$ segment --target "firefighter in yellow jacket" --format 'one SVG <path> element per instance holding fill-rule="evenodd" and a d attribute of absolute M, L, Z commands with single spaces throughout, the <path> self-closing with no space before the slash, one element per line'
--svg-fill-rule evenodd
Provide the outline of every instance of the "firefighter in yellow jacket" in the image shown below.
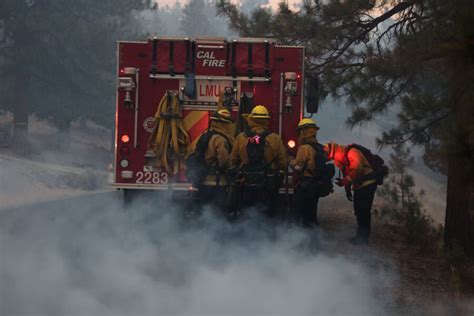
<path fill-rule="evenodd" d="M 202 181 L 198 186 L 198 199 L 201 205 L 205 203 L 212 204 L 222 210 L 226 207 L 228 182 L 227 181 L 227 172 L 229 165 L 230 153 L 232 148 L 234 129 L 233 121 L 229 112 L 227 109 L 222 109 L 213 113 L 210 117 L 210 124 L 209 129 L 200 137 L 206 138 L 207 146 L 204 152 L 204 157 L 207 168 L 207 173 Z"/>
<path fill-rule="evenodd" d="M 323 170 L 321 165 L 317 170 L 317 164 L 325 164 L 323 146 L 317 142 L 317 133 L 319 128 L 311 118 L 303 118 L 299 123 L 297 129 L 298 142 L 299 146 L 297 152 L 296 158 L 291 161 L 290 166 L 294 169 L 296 181 L 293 199 L 293 210 L 298 219 L 302 221 L 303 226 L 309 228 L 319 225 L 317 218 L 317 207 L 319 198 L 317 180 L 318 174 L 318 170 Z M 317 158 L 322 157 L 323 161 Z"/>
<path fill-rule="evenodd" d="M 238 135 L 235 141 L 231 154 L 231 165 L 238 174 L 236 184 L 233 188 L 239 197 L 233 202 L 240 202 L 239 208 L 260 204 L 263 208 L 265 213 L 270 216 L 275 215 L 275 209 L 274 205 L 282 179 L 283 172 L 286 167 L 286 151 L 280 136 L 269 131 L 270 116 L 268 110 L 263 105 L 257 105 L 252 110 L 250 114 L 242 114 L 243 118 L 247 121 L 248 129 Z"/>
<path fill-rule="evenodd" d="M 350 241 L 355 244 L 367 243 L 371 232 L 371 210 L 377 186 L 376 180 L 367 176 L 373 173 L 373 170 L 367 159 L 359 149 L 349 146 L 343 146 L 332 142 L 324 146 L 329 159 L 333 160 L 335 164 L 343 173 L 343 178 L 338 180 L 336 184 L 346 189 L 346 194 L 349 200 L 353 202 L 354 211 L 357 221 L 357 235 Z M 354 193 L 352 196 L 351 188 Z"/>

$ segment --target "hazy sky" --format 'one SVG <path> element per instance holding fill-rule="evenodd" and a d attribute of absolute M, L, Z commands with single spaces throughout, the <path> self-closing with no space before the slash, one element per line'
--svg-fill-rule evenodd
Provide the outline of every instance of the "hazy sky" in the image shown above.
<path fill-rule="evenodd" d="M 177 1 L 175 0 L 155 0 L 157 1 L 159 5 L 171 5 L 175 3 Z M 276 5 L 282 0 L 269 0 L 269 1 L 272 6 L 272 7 L 276 7 Z M 301 0 L 287 0 L 287 2 L 291 5 L 295 4 L 296 3 L 301 2 Z M 190 0 L 177 0 L 182 3 L 184 3 L 183 4 L 188 2 Z M 236 3 L 240 1 L 241 0 L 232 0 L 232 2 Z"/>

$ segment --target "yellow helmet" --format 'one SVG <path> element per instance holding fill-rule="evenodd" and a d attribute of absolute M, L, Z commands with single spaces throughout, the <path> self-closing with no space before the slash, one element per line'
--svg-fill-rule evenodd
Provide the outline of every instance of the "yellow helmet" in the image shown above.
<path fill-rule="evenodd" d="M 250 115 L 251 118 L 260 119 L 270 119 L 271 117 L 266 107 L 262 105 L 258 105 L 254 107 L 251 112 Z"/>
<path fill-rule="evenodd" d="M 219 121 L 227 123 L 233 123 L 230 112 L 226 109 L 222 109 L 213 113 L 210 117 L 211 120 Z"/>
<path fill-rule="evenodd" d="M 311 118 L 302 118 L 298 124 L 297 128 L 297 132 L 298 131 L 303 128 L 310 127 L 316 128 L 316 130 L 318 130 L 320 129 L 314 122 Z"/>

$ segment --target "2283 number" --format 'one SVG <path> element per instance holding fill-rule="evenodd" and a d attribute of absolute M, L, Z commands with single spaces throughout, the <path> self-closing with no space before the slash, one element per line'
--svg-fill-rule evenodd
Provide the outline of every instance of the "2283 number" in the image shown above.
<path fill-rule="evenodd" d="M 137 175 L 136 183 L 139 184 L 168 184 L 168 174 L 164 172 L 143 172 L 139 171 L 136 175 Z"/>

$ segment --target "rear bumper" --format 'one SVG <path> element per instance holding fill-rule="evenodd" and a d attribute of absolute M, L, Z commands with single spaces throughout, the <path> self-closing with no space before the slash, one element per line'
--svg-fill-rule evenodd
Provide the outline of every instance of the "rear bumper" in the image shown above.
<path fill-rule="evenodd" d="M 166 191 L 180 193 L 187 193 L 191 194 L 198 191 L 198 189 L 194 187 L 189 183 L 176 183 L 165 185 L 140 184 L 136 184 L 130 183 L 132 184 L 120 183 L 112 183 L 111 188 L 119 190 L 147 190 Z M 283 187 L 279 189 L 279 194 L 293 194 L 294 191 L 292 187 L 287 189 Z"/>
<path fill-rule="evenodd" d="M 131 184 L 123 183 L 112 183 L 111 188 L 119 190 L 148 190 L 171 191 L 183 191 L 190 192 L 197 191 L 197 189 L 193 187 L 190 183 L 177 183 L 165 185 L 159 184 L 137 184 L 129 183 Z"/>

